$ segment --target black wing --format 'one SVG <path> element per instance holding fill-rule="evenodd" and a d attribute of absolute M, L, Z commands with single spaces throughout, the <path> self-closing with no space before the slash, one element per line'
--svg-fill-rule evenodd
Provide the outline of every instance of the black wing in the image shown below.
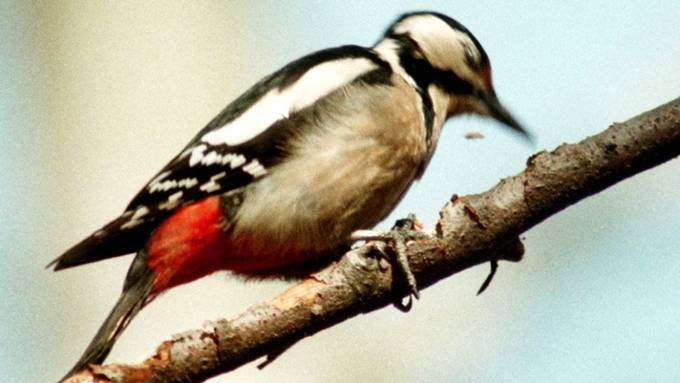
<path fill-rule="evenodd" d="M 244 132 L 236 131 L 243 139 L 235 144 L 224 140 L 210 140 L 205 138 L 226 127 L 230 128 L 261 102 L 270 101 L 272 105 L 280 105 L 283 101 L 276 99 L 290 88 L 294 90 L 296 82 L 311 70 L 324 64 L 342 63 L 329 70 L 346 70 L 348 75 L 332 77 L 338 82 L 329 92 L 355 81 L 388 82 L 391 71 L 388 64 L 379 59 L 371 50 L 356 46 L 345 46 L 317 52 L 295 61 L 263 79 L 229 105 L 218 115 L 134 197 L 123 214 L 69 250 L 50 264 L 57 270 L 137 251 L 141 248 L 152 230 L 178 207 L 217 194 L 244 187 L 258 178 L 266 176 L 267 169 L 282 161 L 285 156 L 283 143 L 289 135 L 294 134 L 295 124 L 288 123 L 300 110 L 291 110 L 291 115 L 265 116 L 252 116 L 257 122 L 266 121 L 272 122 L 266 126 L 254 127 L 246 125 L 236 127 Z M 361 59 L 362 66 L 358 71 L 355 64 Z M 290 104 L 296 100 L 285 99 Z M 261 108 L 269 113 L 266 107 Z"/>

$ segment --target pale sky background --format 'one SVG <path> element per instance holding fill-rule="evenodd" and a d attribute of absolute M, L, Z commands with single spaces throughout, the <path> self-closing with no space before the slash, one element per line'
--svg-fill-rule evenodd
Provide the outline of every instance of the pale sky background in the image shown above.
<path fill-rule="evenodd" d="M 125 2 L 25 2 L 0 0 L 0 268 L 0 380 L 4 382 L 54 382 L 75 362 L 117 299 L 131 256 L 55 273 L 43 268 L 50 260 L 121 212 L 133 195 L 206 123 L 229 102 L 265 74 L 310 51 L 343 44 L 371 45 L 397 16 L 406 11 L 426 9 L 446 13 L 470 28 L 491 56 L 498 95 L 538 138 L 537 148 L 528 147 L 490 121 L 466 117 L 449 122 L 429 170 L 382 227 L 412 211 L 430 227 L 436 220 L 438 210 L 451 195 L 485 191 L 501 178 L 519 172 L 534 149 L 552 149 L 563 142 L 574 142 L 680 95 L 680 3 L 676 1 L 593 1 L 559 2 L 521 1 L 323 1 Z M 391 308 L 353 319 L 298 343 L 262 372 L 253 363 L 210 382 L 676 382 L 680 379 L 680 165 L 676 160 L 626 181 L 555 216 L 526 234 L 526 257 L 520 264 L 502 264 L 492 286 L 481 297 L 474 296 L 489 267 L 471 269 L 424 291 L 408 315 Z M 287 282 L 243 282 L 222 273 L 167 293 L 138 315 L 116 345 L 108 361 L 133 362 L 150 354 L 158 343 L 175 333 L 200 326 L 206 320 L 229 317 L 286 289 Z M 462 137 L 466 130 L 480 130 L 487 138 L 469 142 Z"/>

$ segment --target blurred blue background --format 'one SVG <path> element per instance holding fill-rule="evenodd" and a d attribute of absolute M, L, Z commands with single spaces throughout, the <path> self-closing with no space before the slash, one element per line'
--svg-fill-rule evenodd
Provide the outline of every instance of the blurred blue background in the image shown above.
<path fill-rule="evenodd" d="M 27 3 L 0 0 L 0 261 L 2 298 L 0 302 L 0 375 L 5 382 L 55 382 L 76 360 L 118 297 L 130 256 L 57 273 L 43 269 L 50 260 L 121 212 L 133 194 L 219 110 L 262 76 L 309 51 L 342 44 L 373 45 L 390 22 L 404 11 L 431 9 L 450 15 L 470 28 L 491 56 L 498 95 L 538 138 L 537 148 L 529 148 L 492 122 L 466 116 L 449 122 L 430 168 L 382 228 L 412 211 L 431 228 L 440 208 L 451 195 L 485 191 L 503 177 L 520 172 L 532 151 L 576 141 L 680 95 L 680 6 L 677 1 L 596 1 L 592 2 L 484 1 L 300 1 L 160 2 L 130 3 L 75 1 Z M 487 293 L 474 296 L 489 267 L 471 269 L 425 290 L 412 311 L 406 315 L 390 308 L 354 319 L 300 342 L 261 372 L 252 364 L 210 382 L 370 381 L 375 382 L 680 382 L 680 162 L 673 161 L 622 183 L 555 216 L 525 234 L 527 253 L 521 264 L 503 264 Z M 287 282 L 244 282 L 222 273 L 167 293 L 140 314 L 117 343 L 108 361 L 138 361 L 169 335 L 199 326 L 206 320 L 230 316 L 285 289 Z M 485 139 L 470 141 L 462 137 L 469 129 L 483 132 Z"/>

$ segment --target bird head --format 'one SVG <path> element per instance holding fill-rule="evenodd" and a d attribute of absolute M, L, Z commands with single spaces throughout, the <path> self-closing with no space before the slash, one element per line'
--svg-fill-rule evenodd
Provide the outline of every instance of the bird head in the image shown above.
<path fill-rule="evenodd" d="M 461 24 L 448 16 L 433 12 L 416 12 L 403 15 L 390 26 L 376 46 L 375 50 L 385 52 L 392 51 L 392 58 L 397 60 L 398 64 L 422 91 L 428 92 L 435 102 L 439 100 L 443 105 L 441 112 L 446 118 L 463 113 L 472 113 L 492 118 L 530 139 L 530 135 L 500 102 L 493 87 L 489 57 L 477 39 Z"/>

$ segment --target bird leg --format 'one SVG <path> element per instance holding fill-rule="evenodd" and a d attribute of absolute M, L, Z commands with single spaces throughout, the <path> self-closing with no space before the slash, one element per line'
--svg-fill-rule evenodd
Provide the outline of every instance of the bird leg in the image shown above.
<path fill-rule="evenodd" d="M 393 265 L 402 275 L 409 291 L 408 300 L 405 304 L 400 300 L 394 303 L 395 307 L 405 312 L 410 310 L 412 303 L 412 297 L 419 298 L 419 293 L 416 279 L 410 267 L 406 253 L 407 248 L 406 241 L 422 238 L 428 235 L 419 230 L 423 227 L 417 220 L 414 214 L 409 214 L 407 218 L 397 220 L 391 230 L 387 232 L 383 232 L 370 230 L 359 230 L 352 233 L 351 238 L 355 241 L 380 241 L 384 244 L 391 243 L 393 251 L 389 254 L 385 251 L 384 246 L 374 246 L 382 255 L 391 260 Z"/>

